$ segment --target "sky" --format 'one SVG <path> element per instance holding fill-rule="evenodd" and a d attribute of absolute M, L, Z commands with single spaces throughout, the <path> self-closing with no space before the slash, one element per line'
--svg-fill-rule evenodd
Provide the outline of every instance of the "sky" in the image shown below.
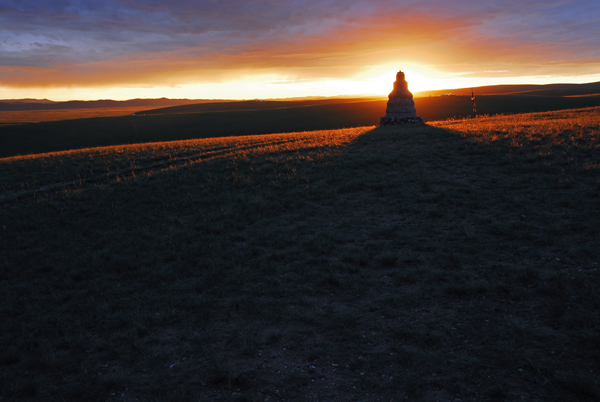
<path fill-rule="evenodd" d="M 59 100 L 129 99 L 136 98 L 254 99 L 361 94 L 387 95 L 391 91 L 396 71 L 404 71 L 411 91 L 503 84 L 579 83 L 600 81 L 600 0 L 283 0 L 0 0 L 0 99 L 31 98 Z"/>

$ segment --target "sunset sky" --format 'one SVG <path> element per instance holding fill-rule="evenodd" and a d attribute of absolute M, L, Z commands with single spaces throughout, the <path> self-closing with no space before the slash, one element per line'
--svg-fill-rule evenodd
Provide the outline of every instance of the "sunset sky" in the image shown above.
<path fill-rule="evenodd" d="M 173 0 L 167 1 L 145 0 L 0 0 L 0 99 L 21 98 L 48 98 L 53 100 L 88 99 L 174 98 L 243 99 L 372 93 L 385 95 L 391 91 L 395 74 L 400 68 L 405 72 L 411 91 L 502 84 L 578 83 L 600 81 L 600 1 L 596 0 L 416 0 Z"/>

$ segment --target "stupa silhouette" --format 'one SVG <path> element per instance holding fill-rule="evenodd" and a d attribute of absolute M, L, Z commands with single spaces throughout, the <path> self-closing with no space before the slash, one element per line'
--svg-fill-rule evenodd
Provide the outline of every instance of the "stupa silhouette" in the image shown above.
<path fill-rule="evenodd" d="M 396 80 L 392 92 L 389 94 L 386 112 L 385 116 L 380 119 L 380 126 L 422 123 L 422 118 L 416 115 L 416 110 L 414 104 L 412 93 L 408 89 L 408 85 L 405 78 L 405 74 L 401 71 L 399 71 L 396 76 Z"/>

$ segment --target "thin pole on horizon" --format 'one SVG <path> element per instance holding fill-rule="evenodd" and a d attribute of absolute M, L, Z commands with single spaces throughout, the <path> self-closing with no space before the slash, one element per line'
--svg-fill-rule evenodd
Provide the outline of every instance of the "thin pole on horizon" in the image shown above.
<path fill-rule="evenodd" d="M 472 94 L 471 98 L 473 105 L 473 112 L 475 117 L 477 117 L 477 112 L 476 107 L 475 96 L 472 88 Z"/>

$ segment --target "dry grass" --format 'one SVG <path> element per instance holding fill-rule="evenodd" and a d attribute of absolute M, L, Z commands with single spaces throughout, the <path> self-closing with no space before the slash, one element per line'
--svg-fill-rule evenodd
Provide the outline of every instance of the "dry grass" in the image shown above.
<path fill-rule="evenodd" d="M 0 199 L 5 198 L 22 190 L 38 193 L 40 188 L 51 186 L 55 188 L 65 185 L 82 185 L 90 181 L 94 182 L 112 173 L 118 173 L 119 177 L 135 175 L 169 167 L 175 164 L 185 164 L 196 160 L 227 156 L 243 157 L 249 154 L 278 152 L 282 153 L 317 148 L 326 149 L 339 147 L 347 145 L 360 135 L 375 127 L 361 127 L 350 129 L 314 131 L 309 132 L 203 139 L 104 147 L 4 158 L 0 159 L 0 174 L 3 178 L 0 185 Z"/>
<path fill-rule="evenodd" d="M 505 149 L 509 160 L 514 159 L 523 160 L 527 163 L 541 165 L 548 169 L 559 169 L 563 172 L 561 180 L 570 180 L 570 174 L 584 173 L 598 177 L 600 170 L 600 107 L 582 109 L 519 115 L 485 117 L 474 119 L 441 121 L 428 123 L 432 126 L 447 129 L 473 142 Z"/>
<path fill-rule="evenodd" d="M 551 144 L 559 148 L 572 147 L 594 150 L 599 146 L 600 119 L 599 114 L 600 107 L 552 112 L 510 115 L 506 116 L 500 115 L 490 117 L 486 116 L 475 119 L 450 120 L 429 122 L 428 125 L 452 130 L 474 141 L 480 141 L 486 143 L 510 140 L 510 147 L 526 147 L 543 153 L 547 152 L 547 146 Z"/>

